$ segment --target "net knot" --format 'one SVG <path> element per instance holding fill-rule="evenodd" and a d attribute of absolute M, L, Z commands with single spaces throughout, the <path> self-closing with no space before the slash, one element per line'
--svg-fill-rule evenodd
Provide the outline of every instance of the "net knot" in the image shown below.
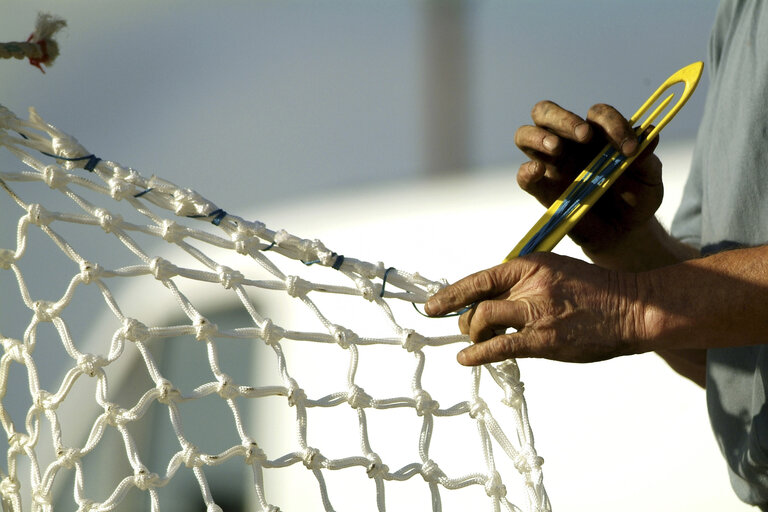
<path fill-rule="evenodd" d="M 15 432 L 10 436 L 8 440 L 9 448 L 9 454 L 14 453 L 23 453 L 28 447 L 32 447 L 34 446 L 31 439 L 28 435 L 19 432 Z"/>
<path fill-rule="evenodd" d="M 357 288 L 360 292 L 362 297 L 366 300 L 370 302 L 375 300 L 380 297 L 382 287 L 380 285 L 376 287 L 367 279 L 359 278 L 359 277 L 355 279 L 355 283 Z"/>
<path fill-rule="evenodd" d="M 161 237 L 167 242 L 175 244 L 179 242 L 184 238 L 186 231 L 173 220 L 165 219 L 160 223 Z"/>
<path fill-rule="evenodd" d="M 114 230 L 119 228 L 123 221 L 122 215 L 114 214 L 102 208 L 97 208 L 92 214 L 97 217 L 99 224 L 106 233 L 112 233 Z"/>
<path fill-rule="evenodd" d="M 36 504 L 49 509 L 53 507 L 52 498 L 50 491 L 46 491 L 43 486 L 35 486 L 32 491 L 32 501 Z"/>
<path fill-rule="evenodd" d="M 27 346 L 18 340 L 10 338 L 2 338 L 2 345 L 5 353 L 14 361 L 24 364 L 25 362 L 25 358 L 28 354 L 28 350 Z"/>
<path fill-rule="evenodd" d="M 52 189 L 59 189 L 65 186 L 69 181 L 66 173 L 57 166 L 55 165 L 48 165 L 43 170 L 43 177 L 46 184 Z"/>
<path fill-rule="evenodd" d="M 501 373 L 505 380 L 510 381 L 508 382 L 516 383 L 520 381 L 520 374 L 519 367 L 516 361 L 512 359 L 508 359 L 496 365 L 496 369 Z"/>
<path fill-rule="evenodd" d="M 247 439 L 242 445 L 244 449 L 244 457 L 246 464 L 251 465 L 257 462 L 261 463 L 267 460 L 266 454 L 258 445 L 255 441 L 251 439 Z"/>
<path fill-rule="evenodd" d="M 39 204 L 29 204 L 27 212 L 27 219 L 33 224 L 39 226 L 46 226 L 54 220 L 54 216 L 47 210 Z"/>
<path fill-rule="evenodd" d="M 68 469 L 74 468 L 76 464 L 80 459 L 82 455 L 80 451 L 76 449 L 72 448 L 59 448 L 56 453 L 57 459 L 60 464 L 64 467 Z"/>
<path fill-rule="evenodd" d="M 98 508 L 98 504 L 90 500 L 85 499 L 79 502 L 79 506 L 78 507 L 77 512 L 89 512 Z"/>
<path fill-rule="evenodd" d="M 540 469 L 544 462 L 543 458 L 538 456 L 534 448 L 529 444 L 521 449 L 516 455 L 513 460 L 515 468 L 522 474 L 526 474 L 532 471 Z"/>
<path fill-rule="evenodd" d="M 11 265 L 16 262 L 15 252 L 11 250 L 7 249 L 0 249 L 0 268 L 5 269 L 10 269 Z"/>
<path fill-rule="evenodd" d="M 80 263 L 80 275 L 79 273 L 80 281 L 84 284 L 89 284 L 100 277 L 103 269 L 98 264 L 83 260 Z"/>
<path fill-rule="evenodd" d="M 199 467 L 204 465 L 205 463 L 201 455 L 196 446 L 191 444 L 187 444 L 184 448 L 182 455 L 182 459 L 187 468 L 194 468 Z"/>
<path fill-rule="evenodd" d="M 519 368 L 515 360 L 507 360 L 495 367 L 499 372 L 503 382 L 503 388 L 505 396 L 501 402 L 510 407 L 520 408 L 524 400 L 524 384 L 520 380 L 520 375 Z"/>
<path fill-rule="evenodd" d="M 447 281 L 443 280 L 442 282 L 428 282 L 426 285 L 426 291 L 430 296 L 435 294 L 448 285 Z M 416 272 L 413 277 L 416 279 L 424 279 Z"/>
<path fill-rule="evenodd" d="M 150 330 L 145 324 L 133 318 L 124 318 L 120 331 L 120 335 L 126 340 L 134 342 L 143 342 L 150 338 Z"/>
<path fill-rule="evenodd" d="M 149 268 L 155 279 L 162 281 L 177 275 L 179 270 L 177 266 L 166 260 L 160 257 L 155 257 L 150 261 Z"/>
<path fill-rule="evenodd" d="M 177 188 L 173 192 L 172 206 L 176 215 L 180 216 L 195 217 L 205 217 L 207 212 L 216 210 L 217 208 L 206 200 L 198 193 L 191 189 L 181 189 Z"/>
<path fill-rule="evenodd" d="M 34 301 L 32 308 L 36 319 L 40 322 L 50 322 L 57 317 L 60 311 L 60 306 L 56 303 L 42 300 Z"/>
<path fill-rule="evenodd" d="M 45 390 L 40 389 L 33 395 L 33 403 L 35 409 L 44 410 L 54 410 L 58 407 L 58 403 L 54 400 L 52 394 Z"/>
<path fill-rule="evenodd" d="M 141 468 L 135 472 L 133 478 L 134 486 L 141 490 L 146 491 L 161 486 L 163 482 L 159 475 L 150 472 L 145 468 Z"/>
<path fill-rule="evenodd" d="M 370 453 L 365 457 L 370 461 L 366 469 L 366 472 L 369 478 L 376 479 L 380 479 L 385 477 L 389 473 L 389 469 L 387 465 L 383 463 L 379 456 L 375 453 Z"/>
<path fill-rule="evenodd" d="M 261 244 L 258 238 L 250 236 L 244 237 L 239 231 L 232 234 L 232 238 L 236 252 L 243 255 L 249 255 L 253 252 L 258 251 Z"/>
<path fill-rule="evenodd" d="M 239 387 L 233 383 L 233 381 L 230 376 L 222 373 L 216 377 L 219 383 L 217 388 L 217 392 L 219 396 L 226 400 L 234 398 L 240 395 Z"/>
<path fill-rule="evenodd" d="M 237 224 L 237 228 L 231 235 L 231 239 L 235 245 L 235 249 L 239 254 L 248 255 L 255 251 L 260 250 L 262 241 L 258 239 L 266 233 L 266 226 L 260 222 L 251 222 L 240 220 Z"/>
<path fill-rule="evenodd" d="M 370 407 L 372 398 L 371 396 L 364 392 L 363 388 L 353 384 L 354 385 L 350 386 L 347 394 L 347 400 L 351 407 L 356 409 Z"/>
<path fill-rule="evenodd" d="M 439 403 L 432 399 L 431 395 L 426 391 L 421 389 L 416 392 L 414 398 L 416 411 L 418 416 L 423 416 L 427 414 L 432 414 L 439 409 Z"/>
<path fill-rule="evenodd" d="M 218 333 L 218 329 L 217 325 L 211 322 L 206 318 L 202 316 L 198 316 L 193 322 L 193 326 L 195 330 L 195 336 L 198 341 L 207 341 Z"/>
<path fill-rule="evenodd" d="M 0 494 L 4 498 L 11 498 L 19 495 L 20 486 L 19 481 L 8 476 L 0 480 Z"/>
<path fill-rule="evenodd" d="M 289 406 L 295 406 L 299 404 L 299 403 L 303 403 L 306 398 L 306 395 L 303 390 L 299 387 L 297 382 L 293 379 L 290 379 L 289 384 L 287 395 Z"/>
<path fill-rule="evenodd" d="M 338 345 L 344 349 L 348 349 L 351 344 L 355 344 L 359 341 L 359 337 L 352 331 L 348 329 L 338 325 L 332 325 L 332 335 Z"/>
<path fill-rule="evenodd" d="M 161 379 L 157 384 L 155 389 L 160 393 L 157 398 L 158 402 L 165 404 L 169 404 L 182 396 L 179 390 L 173 387 L 172 383 L 166 379 Z"/>
<path fill-rule="evenodd" d="M 469 413 L 470 417 L 474 419 L 484 416 L 488 409 L 486 402 L 481 398 L 478 397 L 471 403 Z"/>
<path fill-rule="evenodd" d="M 506 496 L 506 488 L 503 484 L 499 475 L 498 471 L 494 471 L 492 475 L 486 480 L 485 487 L 486 494 L 490 497 L 499 499 Z"/>
<path fill-rule="evenodd" d="M 66 170 L 72 170 L 77 168 L 81 168 L 87 163 L 87 159 L 80 159 L 85 155 L 91 155 L 79 142 L 75 137 L 57 131 L 51 134 L 51 141 L 54 157 L 58 157 L 63 160 L 62 165 Z"/>
<path fill-rule="evenodd" d="M 103 417 L 108 424 L 115 427 L 121 426 L 128 421 L 127 415 L 128 411 L 125 409 L 120 407 L 116 404 L 109 402 L 105 402 L 104 407 Z"/>
<path fill-rule="evenodd" d="M 306 447 L 302 454 L 302 461 L 306 468 L 312 470 L 319 470 L 322 466 L 324 459 L 325 459 L 318 449 L 310 447 Z"/>
<path fill-rule="evenodd" d="M 416 352 L 421 350 L 426 344 L 426 338 L 418 333 L 411 329 L 403 329 L 401 335 L 402 336 L 401 341 L 402 346 L 409 352 Z"/>
<path fill-rule="evenodd" d="M 294 297 L 302 297 L 306 295 L 310 290 L 311 286 L 309 282 L 304 280 L 297 276 L 288 276 L 285 281 L 286 292 L 289 296 Z"/>
<path fill-rule="evenodd" d="M 284 334 L 284 330 L 278 326 L 274 325 L 271 319 L 268 318 L 264 320 L 263 324 L 260 328 L 260 336 L 263 340 L 268 346 L 272 346 L 278 343 L 282 339 Z"/>
<path fill-rule="evenodd" d="M 443 472 L 436 463 L 431 459 L 429 459 L 423 463 L 421 467 L 420 472 L 423 478 L 427 482 L 434 483 L 438 482 L 440 478 L 444 476 Z"/>
<path fill-rule="evenodd" d="M 117 201 L 120 201 L 126 198 L 133 197 L 136 195 L 136 186 L 132 183 L 126 181 L 125 179 L 116 176 L 109 179 L 107 183 L 110 189 L 110 196 Z"/>
<path fill-rule="evenodd" d="M 78 359 L 77 366 L 82 373 L 91 377 L 101 374 L 101 368 L 109 363 L 107 360 L 95 354 L 81 354 Z"/>
<path fill-rule="evenodd" d="M 244 275 L 238 271 L 225 266 L 218 266 L 217 270 L 219 281 L 225 289 L 230 289 L 239 285 L 244 279 Z"/>
<path fill-rule="evenodd" d="M 524 385 L 521 381 L 513 385 L 508 384 L 504 385 L 504 392 L 505 396 L 501 403 L 513 408 L 520 408 L 524 399 Z"/>

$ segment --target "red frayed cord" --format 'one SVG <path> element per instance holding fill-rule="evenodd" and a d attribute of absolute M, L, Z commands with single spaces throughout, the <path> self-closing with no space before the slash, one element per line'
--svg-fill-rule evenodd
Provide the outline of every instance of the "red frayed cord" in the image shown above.
<path fill-rule="evenodd" d="M 38 41 L 34 41 L 34 43 L 39 45 L 42 53 L 42 56 L 38 58 L 29 57 L 30 64 L 38 68 L 45 75 L 45 71 L 42 65 L 48 63 L 50 58 L 47 49 L 47 42 L 44 38 Z M 34 33 L 28 37 L 27 42 L 33 42 Z"/>

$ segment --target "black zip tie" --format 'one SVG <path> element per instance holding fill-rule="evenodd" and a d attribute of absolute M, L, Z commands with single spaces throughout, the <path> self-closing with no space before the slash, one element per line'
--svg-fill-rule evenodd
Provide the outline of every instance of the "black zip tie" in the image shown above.
<path fill-rule="evenodd" d="M 135 198 L 139 198 L 144 195 L 148 193 L 154 189 L 151 187 L 150 187 L 138 193 L 133 196 Z"/>
<path fill-rule="evenodd" d="M 219 226 L 224 217 L 228 216 L 227 212 L 222 209 L 219 209 L 209 214 L 215 217 L 210 222 L 216 226 Z"/>
<path fill-rule="evenodd" d="M 93 172 L 96 166 L 101 160 L 101 159 L 92 154 L 89 158 L 87 163 L 84 165 L 84 169 Z"/>
<path fill-rule="evenodd" d="M 272 249 L 276 245 L 276 241 L 272 241 L 270 245 L 265 248 L 259 250 L 262 251 L 268 251 Z"/>

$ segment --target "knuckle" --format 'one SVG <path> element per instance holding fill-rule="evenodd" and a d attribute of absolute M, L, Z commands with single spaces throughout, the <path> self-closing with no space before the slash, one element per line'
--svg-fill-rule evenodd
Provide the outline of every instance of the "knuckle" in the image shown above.
<path fill-rule="evenodd" d="M 489 347 L 489 351 L 492 355 L 494 361 L 499 361 L 517 356 L 520 352 L 521 347 L 519 342 L 520 341 L 509 335 L 501 335 L 493 339 L 493 345 Z"/>
<path fill-rule="evenodd" d="M 599 117 L 610 115 L 612 111 L 614 111 L 613 107 L 604 103 L 599 103 L 594 105 L 589 109 L 588 113 L 590 116 Z"/>
<path fill-rule="evenodd" d="M 526 125 L 521 127 L 517 129 L 514 135 L 514 142 L 517 147 L 521 150 L 528 147 L 526 133 L 530 130 L 530 126 Z"/>
<path fill-rule="evenodd" d="M 544 100 L 536 103 L 531 111 L 531 117 L 535 120 L 546 116 L 552 108 L 556 104 L 549 100 Z"/>
<path fill-rule="evenodd" d="M 520 165 L 517 175 L 517 182 L 521 189 L 527 192 L 529 192 L 532 188 L 533 183 L 537 181 L 538 173 L 539 175 L 540 165 L 534 161 L 530 161 Z"/>
<path fill-rule="evenodd" d="M 496 279 L 492 272 L 488 269 L 478 272 L 476 279 L 476 287 L 479 291 L 484 292 L 488 292 L 496 288 Z M 481 302 L 478 306 L 478 311 L 480 308 L 480 306 L 484 306 L 487 303 Z"/>

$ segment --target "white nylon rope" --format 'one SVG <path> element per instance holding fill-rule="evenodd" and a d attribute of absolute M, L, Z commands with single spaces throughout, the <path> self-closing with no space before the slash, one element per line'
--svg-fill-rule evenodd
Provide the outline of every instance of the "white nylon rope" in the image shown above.
<path fill-rule="evenodd" d="M 422 304 L 443 285 L 425 277 L 335 254 L 317 240 L 306 240 L 227 213 L 195 192 L 154 177 L 148 179 L 129 168 L 94 157 L 73 138 L 48 125 L 31 109 L 29 121 L 22 120 L 0 105 L 0 143 L 31 168 L 20 172 L 0 171 L 0 185 L 25 212 L 18 221 L 16 249 L 0 248 L 0 271 L 12 271 L 24 304 L 34 313 L 21 341 L 0 335 L 3 352 L 0 362 L 0 397 L 20 391 L 8 389 L 9 366 L 17 362 L 27 368 L 32 405 L 21 431 L 0 402 L 0 422 L 9 439 L 8 473 L 0 476 L 0 495 L 11 510 L 22 510 L 22 502 L 31 503 L 33 510 L 51 510 L 53 481 L 61 470 L 75 470 L 74 498 L 79 510 L 113 510 L 133 487 L 148 493 L 152 511 L 161 509 L 157 489 L 166 485 L 183 466 L 193 471 L 209 512 L 219 511 L 203 469 L 239 457 L 253 474 L 254 490 L 261 510 L 275 512 L 278 508 L 269 502 L 263 484 L 263 471 L 303 464 L 316 477 L 324 510 L 334 510 L 323 472 L 361 466 L 376 485 L 378 510 L 386 510 L 385 482 L 405 481 L 419 474 L 429 485 L 433 511 L 442 510 L 440 488 L 457 489 L 472 485 L 484 486 L 493 509 L 547 511 L 551 508 L 542 483 L 541 458 L 536 454 L 516 362 L 473 369 L 470 399 L 442 408 L 421 385 L 427 348 L 468 341 L 464 336 L 427 337 L 399 325 L 386 301 L 395 299 Z M 310 397 L 290 372 L 281 341 L 298 340 L 337 345 L 350 355 L 345 389 L 319 398 Z M 435 417 L 467 415 L 475 421 L 483 448 L 486 470 L 461 476 L 446 475 L 430 452 Z M 412 408 L 422 420 L 418 450 L 420 460 L 393 470 L 371 446 L 366 409 Z M 28 233 L 34 228 L 43 231 L 78 268 L 59 300 L 42 300 L 32 297 L 18 263 L 26 254 Z M 124 314 L 107 284 L 112 279 L 151 276 L 166 287 L 190 321 L 187 325 L 151 326 Z M 360 345 L 400 345 L 415 358 L 410 396 L 373 397 L 356 383 Z M 81 352 L 75 345 L 61 314 L 72 301 L 77 287 L 95 285 L 120 324 L 103 355 Z M 237 398 L 253 399 L 281 395 L 296 412 L 296 451 L 268 456 L 244 427 Z M 240 442 L 217 454 L 204 453 L 185 435 L 179 405 L 217 394 L 229 406 Z M 185 335 L 205 344 L 213 379 L 184 395 L 166 377 L 148 349 L 150 342 Z M 223 339 L 262 340 L 275 354 L 282 385 L 255 387 L 235 381 L 221 369 L 218 350 Z M 332 459 L 308 442 L 307 408 L 344 406 L 354 408 L 358 417 L 360 453 Z M 125 476 L 104 501 L 96 502 L 89 498 L 83 474 L 83 457 L 95 449 L 109 427 L 120 433 L 133 474 Z M 166 405 L 180 449 L 169 459 L 165 474 L 150 473 L 127 426 L 141 419 L 155 402 Z M 394 333 L 383 337 L 363 337 L 329 319 L 310 296 L 317 293 L 358 296 L 379 307 Z M 223 330 L 206 318 L 177 285 L 186 280 L 215 283 L 235 293 L 254 325 Z M 121 242 L 137 259 L 137 264 L 109 269 L 84 258 L 54 228 L 61 224 L 97 226 Z M 95 399 L 101 409 L 83 446 L 65 446 L 57 410 L 80 378 L 97 380 Z M 126 344 L 135 344 L 155 385 L 128 409 L 108 400 L 107 368 L 124 353 Z M 260 315 L 248 295 L 248 289 L 279 290 L 303 303 L 323 325 L 325 332 L 291 331 Z M 73 364 L 56 391 L 41 389 L 34 357 L 38 325 L 51 322 Z M 41 205 L 24 201 L 9 185 L 16 182 L 41 182 L 72 200 L 78 213 L 51 212 Z M 480 395 L 480 376 L 485 370 L 502 390 L 514 420 L 514 442 L 507 436 Z M 268 254 L 334 269 L 349 279 L 351 285 L 312 282 L 296 275 L 285 275 Z M 527 503 L 513 504 L 494 462 L 494 441 L 513 462 L 524 481 Z M 185 267 L 146 253 L 134 239 L 139 233 L 174 244 L 200 264 L 202 268 Z M 272 279 L 253 279 L 210 258 L 201 246 L 227 250 L 252 257 Z M 39 464 L 36 449 L 43 414 L 50 423 L 56 458 L 45 468 Z M 88 200 L 85 193 L 129 204 L 140 214 L 139 220 L 128 219 Z M 18 457 L 28 457 L 31 467 L 31 489 L 22 489 L 17 472 Z M 212 223 L 220 233 L 191 228 L 185 217 Z M 44 164 L 37 153 L 55 157 L 57 164 Z M 164 218 L 157 210 L 170 212 L 177 220 Z"/>

